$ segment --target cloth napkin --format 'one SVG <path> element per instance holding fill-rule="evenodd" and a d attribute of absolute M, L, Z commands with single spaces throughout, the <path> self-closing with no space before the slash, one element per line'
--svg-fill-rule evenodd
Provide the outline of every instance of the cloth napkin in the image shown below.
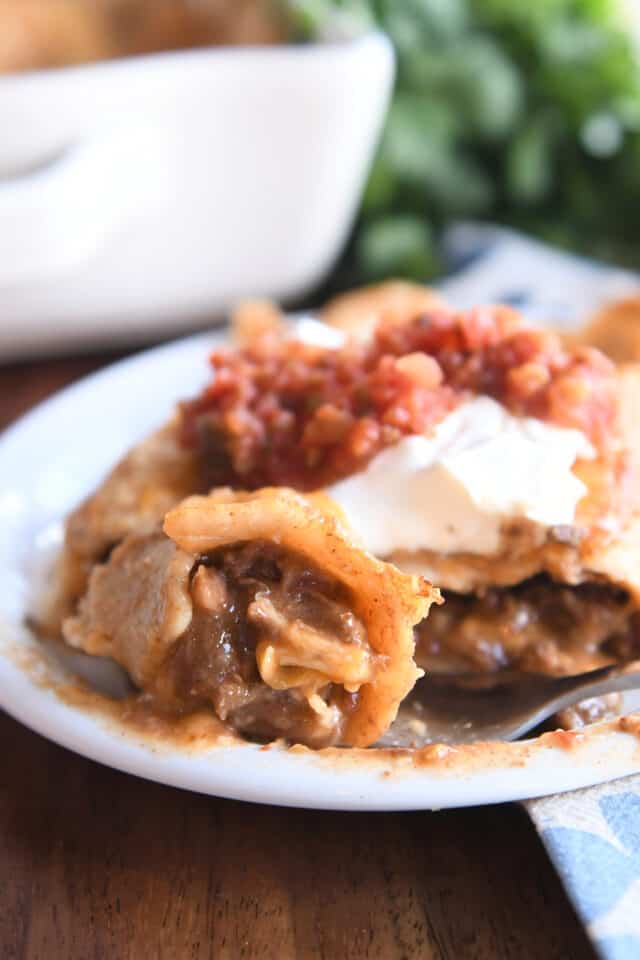
<path fill-rule="evenodd" d="M 605 265 L 558 250 L 510 229 L 475 223 L 456 223 L 445 232 L 444 248 L 450 270 L 447 277 L 438 287 L 448 301 L 461 309 L 481 303 L 499 302 L 514 306 L 534 322 L 552 324 L 555 328 L 578 329 L 605 303 L 640 291 L 640 274 Z"/>
<path fill-rule="evenodd" d="M 530 801 L 525 805 L 569 896 L 599 955 L 604 960 L 640 960 L 640 774 L 598 786 Z"/>
<path fill-rule="evenodd" d="M 537 830 L 575 908 L 602 960 L 640 960 L 640 774 L 602 785 L 525 802 L 525 807 Z M 459 308 L 485 302 L 509 303 L 533 320 L 573 329 L 580 327 L 604 303 L 640 290 L 640 275 L 589 261 L 554 249 L 507 229 L 463 222 L 450 228 L 445 237 L 445 250 L 449 256 L 453 272 L 438 287 L 447 299 Z"/>

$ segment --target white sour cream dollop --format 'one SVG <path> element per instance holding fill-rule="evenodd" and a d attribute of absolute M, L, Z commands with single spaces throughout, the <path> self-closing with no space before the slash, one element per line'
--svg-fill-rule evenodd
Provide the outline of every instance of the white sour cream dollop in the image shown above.
<path fill-rule="evenodd" d="M 341 348 L 345 343 L 347 338 L 341 330 L 330 326 L 319 320 L 310 314 L 301 314 L 294 320 L 288 338 L 300 341 L 308 345 L 332 349 Z"/>
<path fill-rule="evenodd" d="M 578 502 L 587 490 L 571 470 L 577 458 L 592 458 L 595 452 L 582 432 L 533 419 L 514 416 L 492 398 L 481 396 L 462 404 L 442 421 L 430 436 L 408 435 L 376 456 L 364 470 L 327 488 L 327 492 L 341 507 L 368 550 L 383 557 L 395 552 L 427 549 L 445 553 L 467 552 L 488 555 L 500 550 L 502 523 L 515 518 L 525 518 L 542 528 L 573 523 Z"/>

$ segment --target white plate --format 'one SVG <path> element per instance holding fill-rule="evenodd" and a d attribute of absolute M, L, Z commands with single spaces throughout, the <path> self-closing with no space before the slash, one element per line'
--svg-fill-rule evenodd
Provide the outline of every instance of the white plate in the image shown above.
<path fill-rule="evenodd" d="M 152 350 L 111 367 L 63 391 L 18 422 L 0 441 L 0 705 L 24 724 L 52 740 L 94 760 L 157 781 L 213 795 L 287 805 L 350 810 L 388 810 L 440 808 L 519 799 L 586 786 L 640 770 L 638 737 L 606 723 L 580 738 L 551 736 L 525 744 L 502 745 L 492 750 L 472 748 L 449 752 L 440 761 L 416 763 L 410 754 L 369 751 L 295 752 L 246 744 L 193 750 L 159 742 L 59 698 L 50 684 L 43 684 L 32 667 L 21 666 L 16 651 L 28 654 L 35 642 L 22 623 L 37 581 L 37 569 L 60 533 L 60 520 L 128 447 L 166 419 L 176 399 L 195 393 L 207 375 L 206 353 L 215 338 L 199 336 Z"/>

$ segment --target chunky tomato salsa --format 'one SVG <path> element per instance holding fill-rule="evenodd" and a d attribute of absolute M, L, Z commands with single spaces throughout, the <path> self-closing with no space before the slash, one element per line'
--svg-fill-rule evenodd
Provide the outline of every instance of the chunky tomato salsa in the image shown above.
<path fill-rule="evenodd" d="M 554 333 L 526 327 L 517 313 L 505 307 L 482 307 L 459 313 L 438 307 L 402 322 L 383 322 L 367 343 L 348 342 L 340 348 L 317 347 L 267 330 L 239 349 L 215 351 L 210 360 L 215 376 L 201 394 L 181 407 L 183 443 L 200 448 L 210 486 L 231 485 L 251 489 L 266 485 L 288 485 L 304 491 L 328 485 L 363 468 L 380 451 L 405 435 L 427 433 L 468 395 L 485 394 L 497 399 L 515 415 L 531 416 L 582 430 L 596 447 L 605 448 L 616 415 L 612 363 L 598 351 L 584 346 L 568 353 Z"/>

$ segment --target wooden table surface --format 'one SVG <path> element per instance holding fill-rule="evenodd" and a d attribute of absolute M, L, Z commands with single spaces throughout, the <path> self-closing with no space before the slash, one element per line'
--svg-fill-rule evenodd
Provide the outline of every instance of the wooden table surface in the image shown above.
<path fill-rule="evenodd" d="M 4 960 L 119 960 L 229 958 L 297 958 L 411 960 L 591 960 L 594 956 L 525 813 L 515 804 L 436 813 L 348 814 L 269 808 L 194 795 L 121 774 L 62 750 L 0 713 L 0 957 Z M 114 358 L 106 356 L 0 367 L 0 428 L 52 391 Z"/>

